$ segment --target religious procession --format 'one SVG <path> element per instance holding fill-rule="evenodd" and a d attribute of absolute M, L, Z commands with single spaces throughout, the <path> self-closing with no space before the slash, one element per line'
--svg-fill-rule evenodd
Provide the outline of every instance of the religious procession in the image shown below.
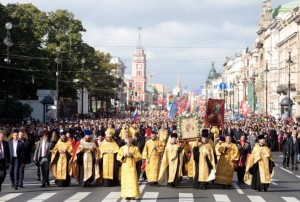
<path fill-rule="evenodd" d="M 271 151 L 282 151 L 284 156 L 283 167 L 293 170 L 298 170 L 300 140 L 299 136 L 300 126 L 296 123 L 279 123 L 270 119 L 265 120 L 261 117 L 245 118 L 238 120 L 224 120 L 224 100 L 216 100 L 210 99 L 204 116 L 184 112 L 178 115 L 178 107 L 170 106 L 167 116 L 143 113 L 136 110 L 131 117 L 120 117 L 96 119 L 79 119 L 68 122 L 57 122 L 45 124 L 36 123 L 25 127 L 21 125 L 2 125 L 0 135 L 0 153 L 2 157 L 0 161 L 1 175 L 1 186 L 5 178 L 7 165 L 12 188 L 17 190 L 23 187 L 25 167 L 32 159 L 37 167 L 37 177 L 41 182 L 41 187 L 49 187 L 52 177 L 57 187 L 68 187 L 73 177 L 81 187 L 110 187 L 117 186 L 121 187 L 120 197 L 126 199 L 135 199 L 140 197 L 139 182 L 146 181 L 147 185 L 155 187 L 164 186 L 176 189 L 180 188 L 183 182 L 196 189 L 207 190 L 212 185 L 216 185 L 223 189 L 231 189 L 234 175 L 236 175 L 239 183 L 248 185 L 254 190 L 267 192 L 274 172 L 275 163 Z"/>

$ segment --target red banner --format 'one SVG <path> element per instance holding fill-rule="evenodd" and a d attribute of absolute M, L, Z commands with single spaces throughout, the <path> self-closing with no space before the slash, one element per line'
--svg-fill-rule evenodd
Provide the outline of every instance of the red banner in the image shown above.
<path fill-rule="evenodd" d="M 215 126 L 222 126 L 224 122 L 224 111 L 225 113 L 224 103 L 225 103 L 223 99 L 222 100 L 216 99 L 209 99 L 207 105 L 206 115 L 205 118 L 205 122 L 210 125 Z"/>
<path fill-rule="evenodd" d="M 240 106 L 240 111 L 242 112 L 243 116 L 247 116 L 250 111 L 250 108 L 246 99 L 244 98 L 241 103 Z"/>

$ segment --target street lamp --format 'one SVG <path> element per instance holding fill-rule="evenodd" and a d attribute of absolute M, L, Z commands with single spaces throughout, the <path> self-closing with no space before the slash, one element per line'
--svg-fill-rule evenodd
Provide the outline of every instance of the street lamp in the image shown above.
<path fill-rule="evenodd" d="M 240 112 L 239 107 L 240 109 L 239 104 L 239 88 L 240 80 L 239 82 L 240 77 L 237 77 L 237 87 L 238 91 L 237 89 L 238 94 L 237 97 L 237 101 L 238 115 Z"/>
<path fill-rule="evenodd" d="M 10 37 L 10 33 L 9 30 L 12 29 L 12 24 L 9 22 L 8 21 L 5 25 L 5 27 L 7 31 L 6 36 L 3 42 L 4 42 L 4 43 L 7 47 L 7 56 L 4 60 L 6 64 L 7 62 L 8 66 L 10 64 L 9 53 L 9 49 L 12 45 L 13 47 L 13 43 Z"/>
<path fill-rule="evenodd" d="M 268 82 L 267 78 L 267 74 L 270 70 L 268 68 L 268 62 L 266 59 L 265 63 L 266 61 L 266 68 L 265 69 L 266 77 L 265 82 L 266 80 L 265 87 L 265 102 L 266 100 L 265 107 L 265 112 L 267 116 L 268 114 L 268 99 L 267 101 L 268 94 L 268 85 L 267 80 Z"/>
<path fill-rule="evenodd" d="M 58 118 L 58 113 L 59 115 L 58 111 L 59 105 L 59 63 L 60 65 L 62 61 L 61 60 L 59 57 L 59 53 L 61 49 L 60 47 L 56 47 L 57 56 L 54 61 L 55 61 L 56 65 L 57 65 L 56 76 L 56 101 L 55 99 L 56 103 L 55 101 L 56 109 L 56 118 Z"/>
<path fill-rule="evenodd" d="M 253 109 L 251 110 L 253 110 L 253 114 L 255 114 L 256 103 L 255 102 L 255 81 L 257 74 L 256 75 L 254 71 L 253 74 L 251 78 L 252 82 L 252 95 L 253 97 L 252 98 L 253 102 L 252 100 L 253 105 Z"/>
<path fill-rule="evenodd" d="M 84 108 L 84 100 L 83 102 L 84 96 L 84 83 L 82 78 L 81 83 L 81 115 L 85 114 L 84 113 L 83 106 Z M 83 58 L 81 61 L 81 66 L 82 64 L 81 68 L 82 74 L 84 70 L 85 59 Z"/>
<path fill-rule="evenodd" d="M 7 47 L 7 56 L 4 60 L 4 61 L 7 65 L 8 68 L 10 64 L 9 53 L 9 49 L 13 44 L 13 43 L 10 37 L 10 33 L 9 30 L 12 29 L 12 24 L 9 22 L 8 21 L 5 25 L 6 31 L 7 29 L 6 38 L 5 36 L 3 43 L 4 41 L 4 43 Z M 6 77 L 6 96 L 5 94 L 6 100 L 6 108 L 5 106 L 6 113 L 5 113 L 7 116 L 8 105 L 9 83 L 9 74 L 10 70 L 9 68 L 5 71 L 7 72 Z"/>
<path fill-rule="evenodd" d="M 290 70 L 290 66 L 293 62 L 291 58 L 292 49 L 290 48 L 288 49 L 289 57 L 289 58 L 287 62 L 288 62 L 289 66 L 288 81 L 288 116 L 290 119 L 291 115 L 291 100 L 290 102 L 291 98 L 290 100 L 291 83 L 290 72 L 291 74 Z"/>

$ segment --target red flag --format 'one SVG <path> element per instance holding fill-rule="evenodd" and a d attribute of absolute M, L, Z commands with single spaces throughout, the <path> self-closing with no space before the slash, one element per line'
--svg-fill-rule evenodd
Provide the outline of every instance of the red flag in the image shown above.
<path fill-rule="evenodd" d="M 222 126 L 224 122 L 224 111 L 225 113 L 224 104 L 224 100 L 214 99 L 209 99 L 208 101 L 206 113 L 205 120 L 206 123 L 213 126 Z"/>
<path fill-rule="evenodd" d="M 248 104 L 246 99 L 244 98 L 241 102 L 240 107 L 241 113 L 242 111 L 243 116 L 247 116 L 250 111 L 250 108 Z"/>

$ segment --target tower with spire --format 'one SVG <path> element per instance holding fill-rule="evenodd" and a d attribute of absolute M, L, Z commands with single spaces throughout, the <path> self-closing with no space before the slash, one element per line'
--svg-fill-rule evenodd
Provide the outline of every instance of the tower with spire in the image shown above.
<path fill-rule="evenodd" d="M 142 49 L 141 38 L 141 27 L 138 27 L 139 34 L 138 38 L 138 42 L 137 46 L 133 55 L 132 66 L 132 76 L 134 87 L 133 85 L 135 94 L 133 101 L 141 103 L 142 102 L 147 102 L 146 97 L 147 99 L 147 88 L 146 59 L 146 55 L 143 48 Z"/>
<path fill-rule="evenodd" d="M 218 75 L 214 66 L 214 64 L 216 63 L 212 62 L 212 65 L 208 75 L 208 79 L 211 80 L 215 79 L 219 76 Z"/>
<path fill-rule="evenodd" d="M 182 93 L 182 89 L 179 76 L 179 71 L 177 74 L 177 82 L 176 86 L 173 90 L 173 95 L 178 96 L 180 96 Z"/>
<path fill-rule="evenodd" d="M 260 15 L 260 19 L 259 26 L 258 35 L 262 34 L 265 30 L 266 31 L 272 22 L 273 18 L 272 9 L 271 0 L 263 0 L 262 5 L 262 10 Z"/>

